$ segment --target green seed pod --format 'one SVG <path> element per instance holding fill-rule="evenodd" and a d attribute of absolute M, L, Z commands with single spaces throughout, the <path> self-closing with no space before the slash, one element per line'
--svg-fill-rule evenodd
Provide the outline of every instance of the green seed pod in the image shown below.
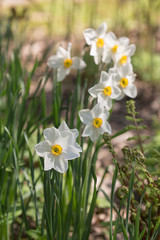
<path fill-rule="evenodd" d="M 128 114 L 132 114 L 135 115 L 136 114 L 135 107 L 135 101 L 134 100 L 130 100 L 126 102 L 126 106 L 127 112 Z"/>
<path fill-rule="evenodd" d="M 110 136 L 106 131 L 103 135 L 103 137 L 104 141 L 108 144 L 109 141 L 110 143 Z"/>
<path fill-rule="evenodd" d="M 144 163 L 145 162 L 145 158 L 142 152 L 138 149 L 134 149 L 134 153 L 136 158 L 141 162 Z"/>

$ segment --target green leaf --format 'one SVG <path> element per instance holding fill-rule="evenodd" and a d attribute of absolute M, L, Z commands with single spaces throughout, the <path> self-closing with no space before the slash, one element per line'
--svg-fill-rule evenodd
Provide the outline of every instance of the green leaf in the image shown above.
<path fill-rule="evenodd" d="M 27 235 L 30 237 L 35 240 L 47 240 L 46 236 L 41 236 L 40 233 L 39 229 L 37 230 L 30 230 L 26 231 Z"/>

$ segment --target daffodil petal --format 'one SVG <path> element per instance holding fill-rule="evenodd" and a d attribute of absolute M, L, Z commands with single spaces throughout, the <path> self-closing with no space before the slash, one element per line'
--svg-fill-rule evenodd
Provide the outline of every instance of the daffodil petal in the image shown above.
<path fill-rule="evenodd" d="M 107 30 L 107 25 L 104 21 L 98 28 L 96 31 L 96 35 L 97 37 L 104 36 Z"/>
<path fill-rule="evenodd" d="M 133 84 L 131 84 L 131 85 L 123 90 L 126 95 L 131 98 L 135 98 L 137 95 L 137 89 L 135 85 Z"/>
<path fill-rule="evenodd" d="M 102 62 L 106 63 L 106 64 L 110 63 L 112 58 L 110 52 L 108 51 L 104 51 L 102 58 Z"/>
<path fill-rule="evenodd" d="M 82 152 L 82 148 L 80 146 L 76 141 L 73 146 L 75 147 L 76 151 Z"/>
<path fill-rule="evenodd" d="M 65 121 L 63 121 L 59 127 L 58 130 L 63 133 L 63 132 L 67 132 L 68 131 L 72 133 L 75 141 L 77 137 L 78 137 L 79 133 L 77 129 L 69 129 Z"/>
<path fill-rule="evenodd" d="M 132 44 L 130 45 L 129 45 L 125 51 L 126 55 L 130 57 L 134 55 L 136 48 L 137 47 L 133 44 Z"/>
<path fill-rule="evenodd" d="M 107 120 L 109 117 L 109 110 L 108 112 L 105 108 L 104 111 L 100 116 L 101 119 L 102 117 L 102 121 Z"/>
<path fill-rule="evenodd" d="M 35 145 L 35 150 L 38 156 L 43 157 L 49 152 L 51 151 L 51 147 L 47 141 L 45 140 Z"/>
<path fill-rule="evenodd" d="M 122 77 L 124 77 L 130 73 L 134 72 L 133 71 L 133 69 L 132 64 L 128 63 L 125 64 L 121 66 Z"/>
<path fill-rule="evenodd" d="M 59 127 L 58 130 L 62 132 L 64 131 L 68 131 L 69 129 L 69 128 L 64 120 Z"/>
<path fill-rule="evenodd" d="M 107 96 L 106 97 L 103 93 L 99 93 L 101 94 L 98 94 L 98 103 L 100 103 L 109 110 L 112 108 L 112 99 Z"/>
<path fill-rule="evenodd" d="M 93 132 L 90 136 L 90 137 L 93 142 L 97 141 L 100 135 L 98 132 L 98 129 L 94 129 L 96 130 L 94 131 Z"/>
<path fill-rule="evenodd" d="M 92 121 L 92 117 L 91 110 L 87 109 L 82 109 L 84 110 L 80 110 L 79 113 L 80 120 L 85 124 L 90 124 Z"/>
<path fill-rule="evenodd" d="M 79 70 L 85 68 L 86 66 L 86 64 L 81 58 L 77 57 L 73 57 L 72 59 L 73 63 L 72 64 L 72 68 L 79 69 Z"/>
<path fill-rule="evenodd" d="M 63 80 L 66 76 L 67 75 L 70 73 L 70 68 L 66 69 L 62 66 L 63 67 L 58 68 L 57 75 L 57 81 L 59 82 Z"/>
<path fill-rule="evenodd" d="M 61 156 L 60 158 L 56 158 L 54 159 L 54 163 L 53 168 L 57 171 L 61 173 L 63 173 L 67 171 L 68 167 L 68 161 L 67 160 L 62 158 Z"/>
<path fill-rule="evenodd" d="M 102 70 L 100 78 L 100 82 L 103 82 L 108 80 L 109 78 L 109 74 L 107 72 L 103 71 Z"/>
<path fill-rule="evenodd" d="M 97 84 L 92 87 L 88 89 L 88 91 L 92 97 L 96 98 L 101 91 L 102 93 L 102 84 L 98 84 L 100 83 Z"/>
<path fill-rule="evenodd" d="M 93 119 L 94 118 L 99 117 L 103 112 L 104 110 L 103 105 L 102 107 L 100 103 L 99 103 L 97 104 L 93 107 L 91 111 Z"/>
<path fill-rule="evenodd" d="M 74 143 L 75 141 L 74 137 L 71 131 L 64 131 L 66 132 L 61 132 L 61 136 L 56 140 L 56 143 L 60 145 L 64 150 L 67 150 L 68 145 L 70 145 Z"/>
<path fill-rule="evenodd" d="M 84 30 L 83 34 L 84 34 L 85 39 L 88 45 L 91 45 L 94 40 L 95 40 L 96 36 L 96 31 L 94 29 L 90 28 L 89 28 L 85 30 Z"/>
<path fill-rule="evenodd" d="M 62 61 L 62 59 L 57 57 L 58 56 L 54 55 L 50 57 L 47 62 L 47 65 L 52 68 L 57 68 L 61 65 Z"/>
<path fill-rule="evenodd" d="M 119 97 L 121 93 L 121 92 L 120 88 L 116 87 L 117 86 L 112 86 L 112 93 L 110 97 L 111 99 L 115 99 Z"/>
<path fill-rule="evenodd" d="M 98 65 L 101 61 L 101 56 L 100 55 L 96 55 L 95 57 L 94 55 L 94 60 L 96 65 Z"/>
<path fill-rule="evenodd" d="M 121 90 L 121 94 L 118 96 L 119 97 L 115 99 L 119 101 L 123 99 L 125 95 L 123 90 L 122 92 Z"/>
<path fill-rule="evenodd" d="M 52 169 L 54 165 L 54 158 L 52 154 L 50 153 L 49 153 L 45 155 L 44 162 L 44 170 L 46 171 Z"/>
<path fill-rule="evenodd" d="M 114 33 L 110 31 L 111 32 L 109 32 L 106 34 L 105 39 L 108 45 L 109 43 L 110 47 L 113 45 L 113 42 L 114 44 L 117 39 Z"/>
<path fill-rule="evenodd" d="M 93 126 L 91 125 L 86 125 L 82 134 L 82 137 L 86 137 L 91 135 L 93 132 Z"/>
<path fill-rule="evenodd" d="M 61 58 L 68 58 L 69 53 L 67 52 L 69 51 L 67 51 L 63 48 L 60 46 L 59 45 L 57 52 L 57 56 Z"/>
<path fill-rule="evenodd" d="M 50 127 L 52 128 L 48 128 L 43 131 L 44 137 L 51 145 L 55 143 L 55 141 L 60 135 L 59 131 L 54 127 Z"/>
<path fill-rule="evenodd" d="M 110 124 L 106 121 L 104 121 L 102 127 L 105 133 L 106 132 L 110 134 L 112 133 L 112 130 Z"/>
<path fill-rule="evenodd" d="M 93 56 L 97 56 L 98 54 L 97 45 L 96 47 L 96 42 L 93 42 L 90 50 L 90 55 Z"/>
<path fill-rule="evenodd" d="M 65 159 L 66 160 L 72 160 L 79 157 L 80 155 L 76 148 L 75 147 L 71 145 L 72 146 L 68 146 L 67 150 L 63 155 L 63 156 Z"/>
<path fill-rule="evenodd" d="M 118 40 L 120 44 L 126 47 L 128 46 L 130 41 L 129 38 L 125 37 L 120 37 Z"/>

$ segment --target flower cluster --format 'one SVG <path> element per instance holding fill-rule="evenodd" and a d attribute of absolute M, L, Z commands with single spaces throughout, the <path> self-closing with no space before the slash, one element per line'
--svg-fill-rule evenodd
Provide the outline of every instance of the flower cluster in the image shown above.
<path fill-rule="evenodd" d="M 131 59 L 135 51 L 135 45 L 133 44 L 129 44 L 129 39 L 125 37 L 120 37 L 122 38 L 117 39 L 114 33 L 110 32 L 106 33 L 107 29 L 107 27 L 106 23 L 102 23 L 97 30 L 95 30 L 91 28 L 84 30 L 84 36 L 87 43 L 87 44 L 91 46 L 90 55 L 94 57 L 95 64 L 99 64 L 101 61 L 108 64 L 109 63 L 110 63 L 112 59 L 115 65 L 116 66 L 120 66 L 126 63 L 130 63 Z"/>
<path fill-rule="evenodd" d="M 110 32 L 106 33 L 107 27 L 106 23 L 102 23 L 99 28 L 95 30 L 91 28 L 84 30 L 84 36 L 86 40 L 87 44 L 91 46 L 90 55 L 94 57 L 95 64 L 99 64 L 101 61 L 107 64 L 113 61 L 114 67 L 110 68 L 108 73 L 104 71 L 101 71 L 100 82 L 89 89 L 88 91 L 93 98 L 97 98 L 98 103 L 94 106 L 92 110 L 85 109 L 80 111 L 79 114 L 81 120 L 86 126 L 81 136 L 90 136 L 92 141 L 96 141 L 100 135 L 107 131 L 111 135 L 111 128 L 107 120 L 109 116 L 109 111 L 112 107 L 112 100 L 121 100 L 126 94 L 128 97 L 135 98 L 137 95 L 137 90 L 134 84 L 136 74 L 133 73 L 133 68 L 131 64 L 131 58 L 135 51 L 135 44 L 129 44 L 129 38 L 123 37 L 117 39 L 114 33 Z"/>
<path fill-rule="evenodd" d="M 113 32 L 106 33 L 107 29 L 106 23 L 102 23 L 97 30 L 91 29 L 91 28 L 84 30 L 84 36 L 88 45 L 91 46 L 90 55 L 93 56 L 96 64 L 100 64 L 101 61 L 107 64 L 113 61 L 113 67 L 109 69 L 108 74 L 105 70 L 101 72 L 100 81 L 88 90 L 89 94 L 94 98 L 97 98 L 97 104 L 91 109 L 83 109 L 79 111 L 80 120 L 86 125 L 82 133 L 82 137 L 88 137 L 94 142 L 98 140 L 99 136 L 106 132 L 110 134 L 112 133 L 111 127 L 108 121 L 113 100 L 121 100 L 126 95 L 131 98 L 135 98 L 137 95 L 137 90 L 134 84 L 136 75 L 134 74 L 132 65 L 131 64 L 131 58 L 135 51 L 135 44 L 129 44 L 129 39 L 125 37 L 117 38 Z M 68 169 L 68 160 L 74 159 L 80 156 L 81 148 L 76 141 L 76 139 L 79 134 L 77 129 L 69 129 L 65 122 L 63 122 L 57 130 L 55 127 L 44 129 L 44 138 L 46 139 L 35 146 L 35 150 L 40 157 L 44 157 L 44 170 L 49 170 L 53 168 L 57 171 L 63 173 Z M 71 43 L 69 43 L 67 51 L 61 47 L 58 48 L 57 53 L 49 58 L 47 64 L 52 68 L 57 70 L 57 82 L 62 81 L 70 72 L 71 68 L 82 69 L 86 67 L 86 63 L 81 58 L 75 57 L 71 57 Z"/>

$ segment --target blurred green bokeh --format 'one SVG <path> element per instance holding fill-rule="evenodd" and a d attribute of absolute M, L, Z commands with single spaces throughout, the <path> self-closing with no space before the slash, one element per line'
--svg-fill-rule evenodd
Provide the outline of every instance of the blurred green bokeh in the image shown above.
<path fill-rule="evenodd" d="M 116 37 L 126 36 L 130 38 L 132 43 L 136 43 L 137 50 L 133 60 L 134 69 L 140 79 L 148 81 L 159 82 L 160 70 L 159 66 L 160 62 L 160 0 L 77 0 L 40 0 L 36 1 L 32 0 L 28 1 L 21 0 L 5 1 L 3 2 L 0 14 L 1 20 L 0 32 L 1 36 L 8 34 L 12 39 L 14 48 L 18 48 L 19 49 L 26 44 L 32 44 L 38 41 L 43 40 L 47 45 L 47 40 L 56 43 L 60 41 L 71 41 L 75 50 L 81 50 L 84 44 L 83 29 L 90 27 L 96 28 L 103 22 L 107 22 L 109 32 L 112 31 L 118 36 Z M 50 50 L 53 54 L 53 44 Z"/>

